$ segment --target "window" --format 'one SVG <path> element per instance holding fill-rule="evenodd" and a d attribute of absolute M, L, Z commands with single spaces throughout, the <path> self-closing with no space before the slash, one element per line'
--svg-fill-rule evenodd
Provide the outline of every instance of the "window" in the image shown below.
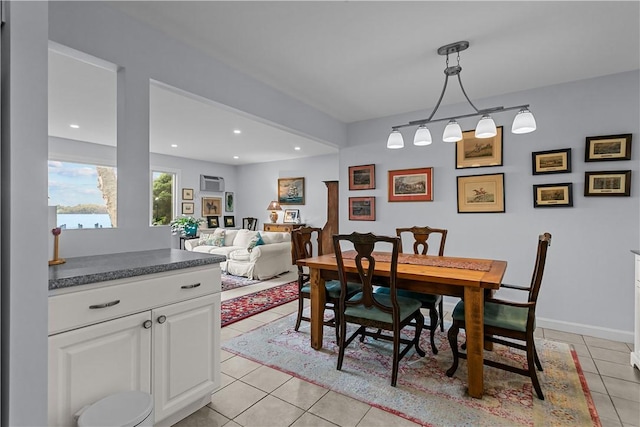
<path fill-rule="evenodd" d="M 48 160 L 48 177 L 49 205 L 57 205 L 57 226 L 66 229 L 103 228 L 117 227 L 117 172 L 116 167 Z"/>
<path fill-rule="evenodd" d="M 176 177 L 175 173 L 156 171 L 152 171 L 152 180 L 151 203 L 152 208 L 151 215 L 151 225 L 168 225 L 173 220 L 175 209 L 175 187 Z"/>

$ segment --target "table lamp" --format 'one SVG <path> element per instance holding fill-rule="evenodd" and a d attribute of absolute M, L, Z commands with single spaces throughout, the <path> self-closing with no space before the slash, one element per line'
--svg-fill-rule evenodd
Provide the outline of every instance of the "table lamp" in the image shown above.
<path fill-rule="evenodd" d="M 270 219 L 272 223 L 276 223 L 278 219 L 278 212 L 276 211 L 281 211 L 282 209 L 278 201 L 271 201 L 267 209 L 271 211 L 270 218 Z"/>

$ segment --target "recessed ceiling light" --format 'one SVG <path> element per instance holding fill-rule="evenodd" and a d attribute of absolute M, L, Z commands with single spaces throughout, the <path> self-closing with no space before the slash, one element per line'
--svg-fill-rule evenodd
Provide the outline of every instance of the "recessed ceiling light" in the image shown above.
<path fill-rule="evenodd" d="M 240 134 L 241 132 L 241 130 L 237 129 L 236 128 L 233 132 L 236 134 Z"/>
<path fill-rule="evenodd" d="M 239 159 L 239 156 L 233 156 L 233 159 Z"/>
<path fill-rule="evenodd" d="M 301 150 L 301 147 L 296 146 L 295 148 L 294 146 L 294 150 L 299 151 Z"/>
<path fill-rule="evenodd" d="M 177 148 L 179 146 L 176 144 L 171 144 L 172 149 L 173 148 Z"/>
<path fill-rule="evenodd" d="M 74 129 L 78 129 L 80 126 L 76 124 L 70 124 L 69 126 Z"/>

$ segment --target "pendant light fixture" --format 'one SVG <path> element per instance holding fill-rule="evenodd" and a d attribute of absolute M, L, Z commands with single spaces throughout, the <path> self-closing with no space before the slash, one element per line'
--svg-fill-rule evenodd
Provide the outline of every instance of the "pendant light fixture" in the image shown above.
<path fill-rule="evenodd" d="M 534 116 L 529 110 L 529 104 L 510 107 L 501 106 L 483 109 L 476 108 L 467 95 L 462 83 L 460 75 L 462 69 L 460 65 L 460 52 L 466 50 L 469 46 L 469 41 L 460 41 L 440 47 L 437 52 L 446 57 L 445 79 L 442 91 L 434 109 L 428 118 L 411 122 L 401 125 L 393 126 L 387 142 L 387 148 L 393 149 L 404 148 L 404 143 L 400 128 L 412 126 L 418 126 L 414 139 L 414 145 L 420 146 L 432 144 L 432 139 L 427 124 L 442 121 L 449 121 L 443 133 L 443 142 L 456 142 L 462 140 L 462 131 L 456 119 L 478 116 L 481 116 L 475 130 L 475 138 L 490 138 L 497 134 L 496 126 L 491 114 L 514 110 L 519 110 L 514 119 L 512 126 L 512 134 L 522 134 L 536 131 L 536 124 Z M 438 119 L 433 118 L 438 109 L 446 91 L 449 76 L 457 76 L 458 82 L 464 96 L 475 112 L 468 114 Z M 457 65 L 449 67 L 449 54 L 457 54 Z"/>

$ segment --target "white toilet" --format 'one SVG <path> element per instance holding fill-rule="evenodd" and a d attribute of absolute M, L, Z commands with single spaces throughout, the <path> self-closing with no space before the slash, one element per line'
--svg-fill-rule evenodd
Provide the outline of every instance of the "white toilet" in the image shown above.
<path fill-rule="evenodd" d="M 148 427 L 153 426 L 153 399 L 151 395 L 147 393 L 139 391 L 128 391 L 110 395 L 94 403 L 83 408 L 75 415 L 78 427 Z"/>

